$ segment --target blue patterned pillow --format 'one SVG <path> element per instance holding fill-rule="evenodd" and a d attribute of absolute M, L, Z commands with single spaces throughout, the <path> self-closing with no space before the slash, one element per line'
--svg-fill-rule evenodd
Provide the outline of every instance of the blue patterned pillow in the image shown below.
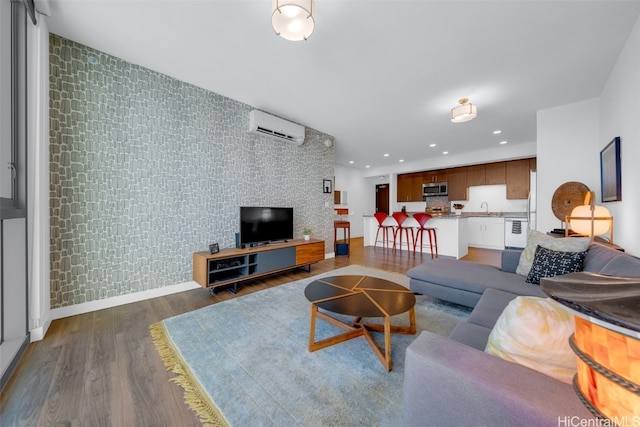
<path fill-rule="evenodd" d="M 557 276 L 574 272 L 582 271 L 584 259 L 587 251 L 579 252 L 564 252 L 551 250 L 538 245 L 535 252 L 533 263 L 531 269 L 526 278 L 527 283 L 539 284 L 541 278 Z"/>

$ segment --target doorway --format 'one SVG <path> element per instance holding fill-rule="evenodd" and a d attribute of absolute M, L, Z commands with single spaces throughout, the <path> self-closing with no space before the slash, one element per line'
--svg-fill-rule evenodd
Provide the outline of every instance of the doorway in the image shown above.
<path fill-rule="evenodd" d="M 376 212 L 381 212 L 389 214 L 389 184 L 376 184 Z"/>

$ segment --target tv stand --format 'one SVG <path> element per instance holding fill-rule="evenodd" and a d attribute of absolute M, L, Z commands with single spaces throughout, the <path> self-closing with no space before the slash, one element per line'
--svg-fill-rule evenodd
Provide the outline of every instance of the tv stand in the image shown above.
<path fill-rule="evenodd" d="M 291 240 L 275 245 L 264 245 L 241 249 L 237 248 L 226 248 L 215 254 L 211 254 L 207 251 L 193 252 L 193 280 L 213 293 L 222 288 L 226 288 L 236 293 L 240 283 L 271 274 L 306 266 L 310 272 L 310 264 L 323 260 L 325 255 L 323 240 Z"/>

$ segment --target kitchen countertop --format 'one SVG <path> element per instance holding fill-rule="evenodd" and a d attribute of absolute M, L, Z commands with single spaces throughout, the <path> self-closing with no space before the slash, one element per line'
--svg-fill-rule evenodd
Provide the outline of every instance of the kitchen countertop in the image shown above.
<path fill-rule="evenodd" d="M 515 218 L 520 218 L 527 219 L 527 212 L 491 212 L 487 213 L 483 212 L 463 212 L 461 216 L 472 217 L 492 217 Z"/>
<path fill-rule="evenodd" d="M 433 218 L 458 218 L 481 217 L 513 218 L 515 219 L 518 218 L 527 219 L 527 212 L 488 212 L 490 213 L 482 212 L 462 212 L 460 216 L 454 213 L 433 213 L 431 214 Z M 415 213 L 425 213 L 423 212 L 407 212 L 408 215 L 411 216 Z M 375 215 L 369 214 L 363 214 L 363 217 L 372 217 Z"/>

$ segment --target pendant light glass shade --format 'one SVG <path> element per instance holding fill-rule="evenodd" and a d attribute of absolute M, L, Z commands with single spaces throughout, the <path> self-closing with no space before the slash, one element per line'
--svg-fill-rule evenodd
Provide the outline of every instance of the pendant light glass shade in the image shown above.
<path fill-rule="evenodd" d="M 471 104 L 467 98 L 463 98 L 459 100 L 459 106 L 452 108 L 451 113 L 451 121 L 455 123 L 460 123 L 464 122 L 469 121 L 477 117 L 477 109 L 475 105 Z"/>
<path fill-rule="evenodd" d="M 313 15 L 313 0 L 272 0 L 272 25 L 277 35 L 285 39 L 293 41 L 307 40 L 312 33 L 315 25 Z"/>

